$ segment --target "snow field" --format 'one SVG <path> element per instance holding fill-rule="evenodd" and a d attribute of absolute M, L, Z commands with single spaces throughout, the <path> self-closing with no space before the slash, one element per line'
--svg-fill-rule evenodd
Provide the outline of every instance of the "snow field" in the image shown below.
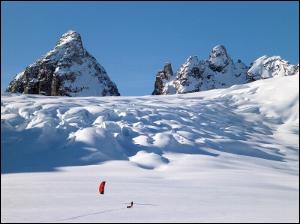
<path fill-rule="evenodd" d="M 51 97 L 32 95 L 2 95 L 1 104 L 1 195 L 1 222 L 181 222 L 290 222 L 299 221 L 299 75 L 278 77 L 223 89 L 181 95 L 130 97 Z M 104 196 L 97 193 L 98 185 L 101 180 L 108 181 Z M 131 209 L 127 209 L 125 205 L 131 201 L 137 204 Z"/>

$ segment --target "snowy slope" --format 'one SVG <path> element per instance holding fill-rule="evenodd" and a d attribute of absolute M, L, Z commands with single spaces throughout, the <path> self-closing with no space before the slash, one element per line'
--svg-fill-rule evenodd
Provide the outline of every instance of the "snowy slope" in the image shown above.
<path fill-rule="evenodd" d="M 1 208 L 1 221 L 52 222 L 56 221 L 75 222 L 209 222 L 217 221 L 226 222 L 276 222 L 299 221 L 299 75 L 294 75 L 258 81 L 228 88 L 181 95 L 133 97 L 78 97 L 74 98 L 31 95 L 4 95 L 1 100 Z M 100 196 L 96 191 L 100 180 L 107 180 L 106 194 Z M 132 209 L 127 209 L 125 204 L 131 201 L 137 202 Z"/>

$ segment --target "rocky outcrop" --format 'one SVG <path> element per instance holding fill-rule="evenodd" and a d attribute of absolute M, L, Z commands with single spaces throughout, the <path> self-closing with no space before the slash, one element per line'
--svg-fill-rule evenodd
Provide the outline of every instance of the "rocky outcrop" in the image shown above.
<path fill-rule="evenodd" d="M 276 76 L 293 75 L 299 72 L 299 65 L 292 65 L 277 56 L 271 57 L 264 56 L 258 59 L 248 67 L 239 59 L 235 62 L 232 59 L 227 52 L 226 48 L 222 45 L 218 45 L 214 47 L 206 60 L 199 60 L 197 56 L 190 56 L 185 63 L 181 65 L 175 75 L 165 77 L 163 72 L 159 72 L 156 76 L 155 89 L 152 94 L 158 95 L 195 92 L 212 89 L 229 87 L 238 84 L 242 84 L 260 79 L 273 77 Z"/>
<path fill-rule="evenodd" d="M 224 68 L 230 64 L 232 64 L 232 60 L 228 55 L 226 49 L 223 45 L 216 45 L 212 50 L 207 61 L 210 69 L 213 71 L 220 72 L 224 70 Z"/>
<path fill-rule="evenodd" d="M 24 71 L 18 74 L 10 83 L 7 89 L 8 92 L 31 94 L 39 94 L 55 96 L 120 96 L 117 86 L 109 78 L 105 70 L 96 60 L 96 59 L 85 50 L 82 43 L 81 37 L 76 31 L 69 31 L 61 36 L 54 49 L 49 52 L 43 57 L 27 67 Z"/>
<path fill-rule="evenodd" d="M 170 93 L 165 93 L 164 90 L 165 83 L 166 83 L 172 79 L 174 74 L 172 68 L 171 63 L 166 63 L 163 70 L 158 72 L 156 76 L 156 78 L 154 86 L 154 90 L 152 93 L 152 95 L 157 95 L 168 94 Z"/>

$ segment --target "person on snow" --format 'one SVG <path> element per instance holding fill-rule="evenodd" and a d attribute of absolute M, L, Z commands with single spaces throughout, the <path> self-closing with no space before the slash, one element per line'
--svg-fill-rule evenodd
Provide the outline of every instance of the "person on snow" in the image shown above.
<path fill-rule="evenodd" d="M 133 201 L 131 201 L 130 205 L 127 206 L 127 208 L 132 208 L 133 206 Z"/>

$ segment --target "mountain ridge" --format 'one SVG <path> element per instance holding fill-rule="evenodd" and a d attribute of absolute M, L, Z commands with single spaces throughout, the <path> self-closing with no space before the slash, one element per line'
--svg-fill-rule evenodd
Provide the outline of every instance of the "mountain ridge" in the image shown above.
<path fill-rule="evenodd" d="M 269 78 L 277 76 L 293 75 L 299 73 L 299 65 L 293 65 L 277 56 L 263 56 L 257 59 L 248 66 L 239 59 L 235 62 L 227 52 L 226 48 L 222 45 L 217 45 L 211 51 L 207 59 L 199 60 L 197 56 L 189 56 L 184 64 L 183 63 L 175 73 L 171 75 L 166 73 L 165 68 L 156 74 L 154 88 L 152 95 L 159 95 L 178 94 L 202 91 L 212 89 L 224 88 L 239 84 L 243 84 L 261 79 Z M 164 65 L 167 66 L 172 70 L 172 66 L 170 62 Z"/>

